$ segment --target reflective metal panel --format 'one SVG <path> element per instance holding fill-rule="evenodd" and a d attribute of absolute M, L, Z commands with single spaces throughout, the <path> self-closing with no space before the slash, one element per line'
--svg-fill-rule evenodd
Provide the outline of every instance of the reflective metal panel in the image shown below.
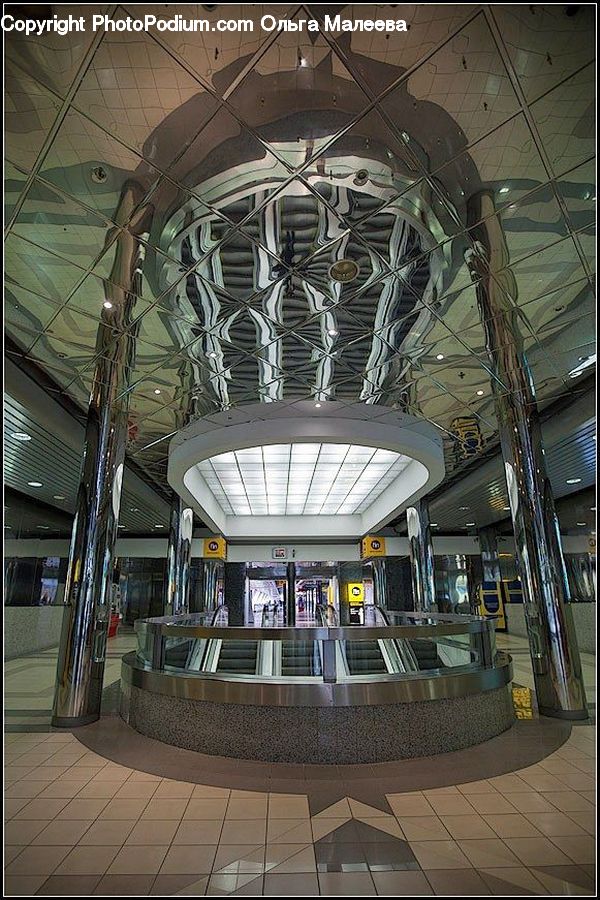
<path fill-rule="evenodd" d="M 436 600 L 435 589 L 434 560 L 428 505 L 426 499 L 420 499 L 416 505 L 408 508 L 406 512 L 413 586 L 414 605 L 415 611 L 427 611 L 432 609 Z"/>

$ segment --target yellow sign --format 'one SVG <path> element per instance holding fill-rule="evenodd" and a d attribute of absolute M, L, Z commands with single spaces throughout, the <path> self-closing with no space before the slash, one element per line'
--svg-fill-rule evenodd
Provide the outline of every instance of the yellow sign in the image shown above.
<path fill-rule="evenodd" d="M 227 548 L 225 539 L 221 537 L 204 538 L 204 544 L 203 557 L 211 559 L 219 559 L 226 560 Z"/>
<path fill-rule="evenodd" d="M 364 586 L 362 582 L 358 583 L 347 583 L 347 595 L 349 605 L 358 604 L 364 604 Z"/>
<path fill-rule="evenodd" d="M 506 631 L 506 623 L 502 593 L 502 584 L 498 582 L 486 582 L 485 584 L 491 586 L 488 588 L 484 587 L 480 587 L 479 596 L 479 614 L 486 617 L 496 617 L 495 629 L 499 631 Z"/>
<path fill-rule="evenodd" d="M 364 537 L 361 543 L 361 558 L 382 557 L 386 555 L 386 545 L 385 538 L 376 536 L 369 535 Z"/>
<path fill-rule="evenodd" d="M 512 699 L 516 717 L 520 719 L 533 719 L 533 714 L 531 689 L 526 687 L 512 687 Z"/>

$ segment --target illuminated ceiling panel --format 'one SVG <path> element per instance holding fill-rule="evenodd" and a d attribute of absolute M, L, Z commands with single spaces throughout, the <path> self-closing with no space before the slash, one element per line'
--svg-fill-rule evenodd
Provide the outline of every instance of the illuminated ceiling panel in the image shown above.
<path fill-rule="evenodd" d="M 360 513 L 367 509 L 407 466 L 411 459 L 401 454 L 383 449 L 345 444 L 321 443 L 295 443 L 256 447 L 219 454 L 199 463 L 198 468 L 218 503 L 227 515 L 328 515 Z"/>

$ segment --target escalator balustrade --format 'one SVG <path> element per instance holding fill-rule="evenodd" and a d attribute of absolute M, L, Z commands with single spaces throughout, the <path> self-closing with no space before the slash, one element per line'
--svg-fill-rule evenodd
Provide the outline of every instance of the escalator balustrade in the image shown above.
<path fill-rule="evenodd" d="M 433 641 L 422 639 L 418 639 L 409 641 L 418 663 L 419 670 L 426 670 L 431 669 L 444 668 L 444 664 L 438 656 L 437 648 L 437 644 Z"/>

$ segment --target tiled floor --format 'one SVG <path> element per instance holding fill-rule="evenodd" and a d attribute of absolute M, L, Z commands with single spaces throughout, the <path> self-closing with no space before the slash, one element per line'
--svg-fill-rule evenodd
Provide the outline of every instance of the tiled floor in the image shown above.
<path fill-rule="evenodd" d="M 5 895 L 212 895 L 216 894 L 275 895 L 465 895 L 594 894 L 595 877 L 595 725 L 575 725 L 566 743 L 537 762 L 512 772 L 469 782 L 470 771 L 456 772 L 455 783 L 431 789 L 417 783 L 409 790 L 394 791 L 372 768 L 354 782 L 349 773 L 347 794 L 321 773 L 306 794 L 286 791 L 267 769 L 261 790 L 241 789 L 224 764 L 219 778 L 180 780 L 119 764 L 87 748 L 74 734 L 48 731 L 42 702 L 54 676 L 34 657 L 8 664 L 6 683 L 11 708 L 40 715 L 15 714 L 7 718 L 5 812 Z M 132 645 L 127 636 L 112 644 L 107 684 L 118 676 L 118 656 Z M 527 659 L 520 655 L 516 680 L 528 685 Z M 506 637 L 501 641 L 518 652 L 519 640 Z M 19 689 L 22 696 L 17 707 L 14 695 Z M 38 672 L 27 673 L 32 663 Z"/>

